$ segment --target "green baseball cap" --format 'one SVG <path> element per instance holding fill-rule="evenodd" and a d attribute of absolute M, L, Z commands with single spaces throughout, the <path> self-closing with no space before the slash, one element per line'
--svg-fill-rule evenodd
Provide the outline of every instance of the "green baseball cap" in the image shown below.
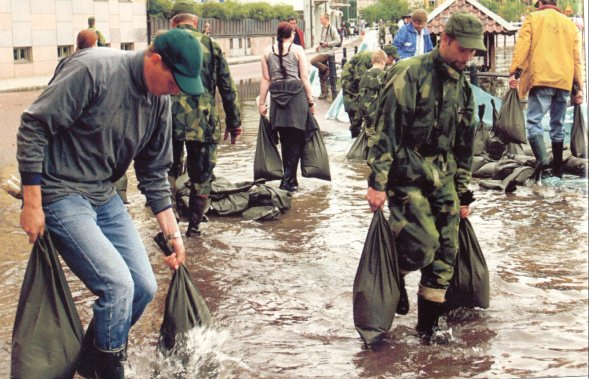
<path fill-rule="evenodd" d="M 171 17 L 173 17 L 179 14 L 185 13 L 190 14 L 195 14 L 194 4 L 193 2 L 181 1 L 177 1 L 172 8 L 171 13 Z"/>
<path fill-rule="evenodd" d="M 181 29 L 172 29 L 156 37 L 154 43 L 154 49 L 162 58 L 165 65 L 172 71 L 178 87 L 186 94 L 194 96 L 202 94 L 204 90 L 200 75 L 202 64 L 202 50 L 199 41 L 188 31 Z"/>
<path fill-rule="evenodd" d="M 399 55 L 396 47 L 392 45 L 384 45 L 382 48 L 382 49 L 385 53 L 388 56 L 392 56 L 396 59 L 400 59 L 400 55 Z"/>
<path fill-rule="evenodd" d="M 463 12 L 456 12 L 448 20 L 444 28 L 445 33 L 456 38 L 462 47 L 469 49 L 474 49 L 482 51 L 487 51 L 483 41 L 483 26 L 476 16 Z"/>

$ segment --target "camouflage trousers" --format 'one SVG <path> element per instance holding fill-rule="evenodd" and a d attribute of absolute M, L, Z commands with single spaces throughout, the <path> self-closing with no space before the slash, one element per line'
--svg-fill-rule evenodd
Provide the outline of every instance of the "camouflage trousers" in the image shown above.
<path fill-rule="evenodd" d="M 424 185 L 418 181 L 410 184 L 396 183 L 390 183 L 389 200 L 390 215 L 389 223 L 396 237 L 399 268 L 404 273 L 421 269 L 420 295 L 432 301 L 443 302 L 446 290 L 453 275 L 453 267 L 455 262 L 458 246 L 459 210 L 460 206 L 454 182 L 454 176 L 456 172 L 456 165 L 452 156 L 439 155 L 434 157 L 423 158 L 423 164 L 432 175 L 433 179 L 433 186 Z"/>
<path fill-rule="evenodd" d="M 214 177 L 213 172 L 217 159 L 217 144 L 207 144 L 196 141 L 180 141 L 176 140 L 173 142 L 174 162 L 172 166 L 172 172 L 176 168 L 182 166 L 184 146 L 186 147 L 186 169 L 189 177 L 192 184 L 191 193 L 203 197 L 209 196 L 211 189 L 211 183 Z"/>

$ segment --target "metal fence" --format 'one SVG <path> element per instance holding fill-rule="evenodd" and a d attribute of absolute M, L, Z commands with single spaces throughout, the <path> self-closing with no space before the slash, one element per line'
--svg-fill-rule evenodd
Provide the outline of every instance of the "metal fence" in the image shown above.
<path fill-rule="evenodd" d="M 280 20 L 276 20 L 260 21 L 252 19 L 234 20 L 223 20 L 212 18 L 200 18 L 198 25 L 199 32 L 203 30 L 205 23 L 209 23 L 211 27 L 211 34 L 217 38 L 233 38 L 244 37 L 267 36 L 271 36 L 275 35 Z M 169 20 L 161 17 L 149 16 L 149 35 L 150 39 L 156 34 L 158 30 L 165 30 L 169 29 Z M 298 20 L 298 27 L 303 30 L 305 26 L 303 20 Z"/>

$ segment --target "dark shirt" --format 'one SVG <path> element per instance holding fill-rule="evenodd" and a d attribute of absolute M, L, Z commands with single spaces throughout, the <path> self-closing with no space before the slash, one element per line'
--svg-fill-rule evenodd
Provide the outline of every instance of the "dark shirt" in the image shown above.
<path fill-rule="evenodd" d="M 39 97 L 22 115 L 17 137 L 17 156 L 23 184 L 41 184 L 43 203 L 49 203 L 70 194 L 80 194 L 96 204 L 102 204 L 116 194 L 113 183 L 123 175 L 133 161 L 139 186 L 153 212 L 157 213 L 171 206 L 167 171 L 172 162 L 170 102 L 169 96 L 154 96 L 147 91 L 143 75 L 143 51 L 133 52 L 124 52 L 112 49 L 85 49 L 76 53 L 60 66 L 50 84 Z"/>

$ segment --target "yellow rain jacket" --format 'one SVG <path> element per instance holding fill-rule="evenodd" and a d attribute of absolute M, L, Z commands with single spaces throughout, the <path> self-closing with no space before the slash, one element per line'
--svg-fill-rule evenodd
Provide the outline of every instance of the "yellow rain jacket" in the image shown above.
<path fill-rule="evenodd" d="M 582 86 L 583 82 L 583 71 L 580 53 L 579 31 L 573 22 L 569 19 L 555 6 L 546 5 L 531 13 L 527 16 L 521 28 L 516 43 L 513 60 L 509 70 L 512 76 L 519 67 L 523 70 L 519 87 L 520 97 L 526 97 L 530 89 L 537 86 L 548 87 L 571 91 L 573 80 Z"/>

